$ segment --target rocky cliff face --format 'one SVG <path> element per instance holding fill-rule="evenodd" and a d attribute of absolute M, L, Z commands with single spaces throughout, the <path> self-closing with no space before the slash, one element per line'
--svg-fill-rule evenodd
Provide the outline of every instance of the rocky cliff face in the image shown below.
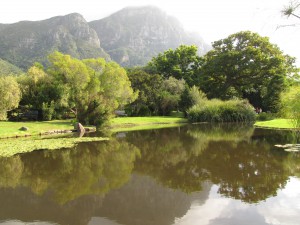
<path fill-rule="evenodd" d="M 175 17 L 171 17 L 156 7 L 138 7 L 136 8 L 126 8 L 106 18 L 99 20 L 90 22 L 89 25 L 94 29 L 95 29 L 102 42 L 102 47 L 110 54 L 111 58 L 124 66 L 129 66 L 144 65 L 159 53 L 171 48 L 177 48 L 180 44 L 185 44 L 189 45 L 193 44 L 198 46 L 199 53 L 203 54 L 208 50 L 209 46 L 204 43 L 201 37 L 186 32 Z"/>
<path fill-rule="evenodd" d="M 203 42 L 200 36 L 186 32 L 178 21 L 173 17 L 171 17 L 156 7 L 141 7 L 137 8 L 126 8 L 106 18 L 88 23 L 80 14 L 75 13 L 64 16 L 60 16 L 41 21 L 23 21 L 12 24 L 0 24 L 0 58 L 25 70 L 37 61 L 42 63 L 46 63 L 48 55 L 54 51 L 57 50 L 65 54 L 69 54 L 77 58 L 82 58 L 103 57 L 107 59 L 112 59 L 122 65 L 128 67 L 146 64 L 156 55 L 170 48 L 174 49 L 183 44 L 188 45 L 194 44 L 198 46 L 199 54 L 203 54 L 208 50 L 209 46 Z"/>
<path fill-rule="evenodd" d="M 45 62 L 47 55 L 57 50 L 63 53 L 72 55 L 74 57 L 80 58 L 103 57 L 108 59 L 109 57 L 100 46 L 100 41 L 96 32 L 91 28 L 83 17 L 79 14 L 73 14 L 56 17 L 41 21 L 32 22 L 30 21 L 24 21 L 13 24 L 0 25 L 0 57 L 5 60 L 18 66 L 24 69 L 28 68 L 34 61 Z"/>

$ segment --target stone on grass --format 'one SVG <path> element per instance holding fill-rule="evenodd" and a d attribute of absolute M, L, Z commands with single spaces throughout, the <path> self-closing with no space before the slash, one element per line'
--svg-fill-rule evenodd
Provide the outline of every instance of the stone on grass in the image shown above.
<path fill-rule="evenodd" d="M 29 129 L 30 128 L 24 126 L 19 129 L 21 131 L 28 131 Z"/>

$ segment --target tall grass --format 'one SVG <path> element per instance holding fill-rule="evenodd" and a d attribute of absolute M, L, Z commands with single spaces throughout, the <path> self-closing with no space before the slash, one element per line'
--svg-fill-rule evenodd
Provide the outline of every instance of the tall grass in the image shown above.
<path fill-rule="evenodd" d="M 233 100 L 223 101 L 216 99 L 212 99 L 214 100 L 209 100 L 200 105 L 196 105 L 188 110 L 188 120 L 191 122 L 254 122 L 256 117 L 253 106 L 250 105 L 247 101 L 243 100 Z"/>

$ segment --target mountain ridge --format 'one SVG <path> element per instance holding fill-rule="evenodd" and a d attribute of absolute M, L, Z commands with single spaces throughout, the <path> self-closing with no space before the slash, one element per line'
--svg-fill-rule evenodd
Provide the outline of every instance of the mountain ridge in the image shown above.
<path fill-rule="evenodd" d="M 201 55 L 208 51 L 209 45 L 205 44 L 202 38 L 191 33 L 185 31 L 182 25 L 177 18 L 168 15 L 168 14 L 157 7 L 153 6 L 143 6 L 139 7 L 127 7 L 102 19 L 89 22 L 89 25 L 95 30 L 102 41 L 104 50 L 111 55 L 112 59 L 124 66 L 130 66 L 143 65 L 152 59 L 151 58 L 162 52 L 171 48 L 176 48 L 183 44 L 190 45 L 195 44 L 198 48 L 199 55 Z"/>
<path fill-rule="evenodd" d="M 199 50 L 199 54 L 203 54 L 210 48 L 199 35 L 195 35 L 185 31 L 180 22 L 174 17 L 170 16 L 165 12 L 155 6 L 146 6 L 142 7 L 127 7 L 101 19 L 87 22 L 81 14 L 77 13 L 73 13 L 62 16 L 57 16 L 42 20 L 36 21 L 29 21 L 25 20 L 10 24 L 0 24 L 0 58 L 25 70 L 37 61 L 46 64 L 48 55 L 56 50 L 80 59 L 87 58 L 103 57 L 108 60 L 112 59 L 123 66 L 131 67 L 134 66 L 142 66 L 151 60 L 151 58 L 164 51 L 171 48 L 176 48 L 183 44 L 188 45 L 195 44 Z"/>

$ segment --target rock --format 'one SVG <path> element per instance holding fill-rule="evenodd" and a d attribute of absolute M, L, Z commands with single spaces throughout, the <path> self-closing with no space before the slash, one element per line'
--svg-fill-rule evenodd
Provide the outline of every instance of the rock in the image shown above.
<path fill-rule="evenodd" d="M 85 129 L 81 123 L 77 123 L 74 125 L 74 129 L 78 131 L 76 132 L 83 133 L 85 132 Z"/>
<path fill-rule="evenodd" d="M 28 131 L 29 129 L 30 128 L 24 126 L 19 129 L 21 131 Z"/>

